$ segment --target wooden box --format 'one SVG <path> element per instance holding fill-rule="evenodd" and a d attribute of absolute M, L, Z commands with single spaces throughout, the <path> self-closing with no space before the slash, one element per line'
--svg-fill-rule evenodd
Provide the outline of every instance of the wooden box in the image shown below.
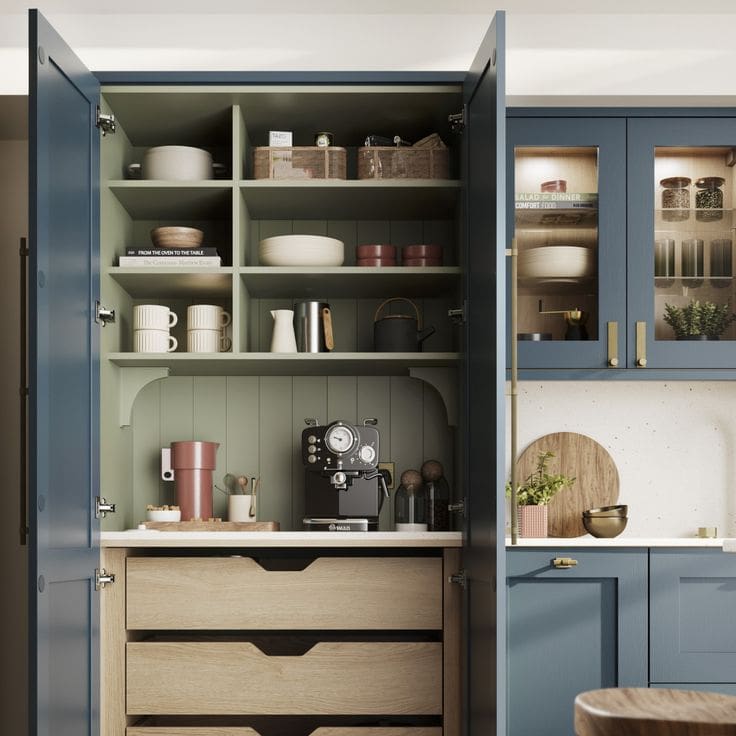
<path fill-rule="evenodd" d="M 253 175 L 255 179 L 346 179 L 346 149 L 339 147 L 255 147 L 254 152 L 254 158 Z"/>

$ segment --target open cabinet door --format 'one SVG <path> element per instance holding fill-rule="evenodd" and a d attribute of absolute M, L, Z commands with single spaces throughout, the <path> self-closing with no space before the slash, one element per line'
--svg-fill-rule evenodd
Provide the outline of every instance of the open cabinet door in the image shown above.
<path fill-rule="evenodd" d="M 95 590 L 95 570 L 99 563 L 99 523 L 95 517 L 95 496 L 99 495 L 98 450 L 98 327 L 95 323 L 95 304 L 99 281 L 98 262 L 99 135 L 95 125 L 100 85 L 39 13 L 31 10 L 29 41 L 30 65 L 29 139 L 30 163 L 29 375 L 30 585 L 29 611 L 30 733 L 42 736 L 98 736 L 98 595 Z"/>
<path fill-rule="evenodd" d="M 466 576 L 466 708 L 469 736 L 488 736 L 505 733 L 503 676 L 505 655 L 504 622 L 504 526 L 505 363 L 505 160 L 504 13 L 497 13 L 464 84 L 465 120 L 463 154 L 465 191 L 466 353 L 465 392 L 466 504 L 464 544 L 464 565 Z"/>

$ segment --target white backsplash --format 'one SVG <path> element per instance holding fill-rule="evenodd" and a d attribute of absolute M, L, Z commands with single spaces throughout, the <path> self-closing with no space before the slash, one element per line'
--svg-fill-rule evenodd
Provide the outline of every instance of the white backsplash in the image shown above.
<path fill-rule="evenodd" d="M 629 505 L 629 522 L 622 537 L 678 537 L 695 535 L 699 526 L 717 526 L 719 536 L 736 537 L 736 381 L 679 382 L 627 381 L 549 381 L 551 382 L 519 382 L 519 453 L 534 439 L 551 432 L 572 431 L 591 436 L 608 450 L 617 466 L 620 477 L 620 502 Z"/>

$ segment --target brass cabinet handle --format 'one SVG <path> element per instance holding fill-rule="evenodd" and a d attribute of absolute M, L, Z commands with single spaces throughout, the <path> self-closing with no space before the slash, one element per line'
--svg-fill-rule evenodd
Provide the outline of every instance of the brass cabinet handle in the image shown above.
<path fill-rule="evenodd" d="M 618 354 L 618 323 L 614 321 L 607 323 L 607 348 L 608 360 L 607 362 L 609 367 L 618 367 L 619 363 Z"/>
<path fill-rule="evenodd" d="M 645 368 L 647 364 L 646 351 L 646 333 L 647 323 L 643 321 L 638 321 L 636 324 L 636 367 Z"/>
<path fill-rule="evenodd" d="M 576 565 L 577 567 L 578 561 L 572 558 L 566 557 L 559 557 L 552 560 L 552 565 L 557 569 L 568 569 Z"/>

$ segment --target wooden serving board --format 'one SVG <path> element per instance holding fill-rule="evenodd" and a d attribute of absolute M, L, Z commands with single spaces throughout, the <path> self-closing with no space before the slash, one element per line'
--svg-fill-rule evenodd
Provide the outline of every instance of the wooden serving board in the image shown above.
<path fill-rule="evenodd" d="M 549 504 L 548 533 L 549 537 L 578 537 L 587 533 L 582 523 L 582 511 L 592 508 L 616 504 L 619 496 L 619 476 L 615 463 L 606 449 L 593 439 L 583 434 L 568 432 L 559 432 L 542 436 L 530 444 L 521 454 L 517 463 L 519 485 L 535 470 L 539 453 L 547 451 L 553 452 L 555 456 L 548 464 L 548 472 L 555 474 L 559 473 L 576 478 L 573 485 L 560 491 Z"/>
<path fill-rule="evenodd" d="M 272 521 L 238 522 L 215 520 L 189 520 L 191 521 L 167 522 L 156 522 L 148 521 L 142 522 L 147 529 L 166 531 L 220 531 L 225 532 L 250 531 L 280 531 L 280 523 Z"/>

